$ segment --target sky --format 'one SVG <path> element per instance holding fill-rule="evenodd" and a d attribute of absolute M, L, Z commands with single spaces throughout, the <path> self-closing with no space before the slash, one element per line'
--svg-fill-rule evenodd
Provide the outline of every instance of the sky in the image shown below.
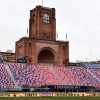
<path fill-rule="evenodd" d="M 57 32 L 59 35 L 58 40 L 61 41 L 66 41 L 66 32 L 67 34 L 67 39 L 69 42 L 69 53 L 70 61 L 87 61 L 100 60 L 100 16 L 100 0 L 44 0 L 44 1 L 43 5 L 47 7 L 52 7 L 56 8 L 56 19 L 57 23 L 56 24 L 57 28 Z M 18 41 L 21 37 L 28 36 L 27 34 L 27 30 L 29 18 L 29 11 L 34 8 L 38 5 L 42 4 L 41 1 L 43 0 L 0 0 L 0 51 L 4 52 L 8 50 L 13 50 L 11 51 L 15 52 L 15 41 Z"/>

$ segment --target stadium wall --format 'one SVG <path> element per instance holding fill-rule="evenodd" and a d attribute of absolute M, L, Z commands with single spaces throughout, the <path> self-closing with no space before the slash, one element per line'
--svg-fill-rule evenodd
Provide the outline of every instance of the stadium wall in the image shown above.
<path fill-rule="evenodd" d="M 0 92 L 0 97 L 42 97 L 47 96 L 45 97 L 50 96 L 100 96 L 100 93 L 66 93 L 62 92 L 64 93 L 58 92 L 2 92 L 1 94 Z"/>

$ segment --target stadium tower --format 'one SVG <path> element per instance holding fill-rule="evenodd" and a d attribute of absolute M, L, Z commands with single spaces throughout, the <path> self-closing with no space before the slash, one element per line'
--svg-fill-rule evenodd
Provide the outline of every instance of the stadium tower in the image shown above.
<path fill-rule="evenodd" d="M 28 64 L 37 64 L 42 63 L 51 64 L 62 65 L 67 66 L 69 61 L 69 42 L 67 41 L 57 41 L 56 38 L 56 21 L 55 12 L 55 8 L 44 7 L 39 5 L 35 8 L 31 10 L 30 11 L 29 28 L 29 37 L 24 37 L 20 39 L 20 40 L 16 42 L 16 62 L 20 61 L 19 60 L 19 59 L 23 59 L 27 61 Z"/>

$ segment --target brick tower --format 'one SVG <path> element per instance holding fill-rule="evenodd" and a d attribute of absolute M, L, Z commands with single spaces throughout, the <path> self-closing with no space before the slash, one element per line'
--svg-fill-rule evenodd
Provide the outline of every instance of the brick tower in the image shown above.
<path fill-rule="evenodd" d="M 23 59 L 27 61 L 28 64 L 35 64 L 44 63 L 51 64 L 64 65 L 68 65 L 69 59 L 69 43 L 67 40 L 66 42 L 56 41 L 56 21 L 55 12 L 55 8 L 51 8 L 40 6 L 36 6 L 36 8 L 35 8 L 30 11 L 29 28 L 29 37 L 24 37 L 20 39 L 20 40 L 16 42 L 16 61 L 19 61 L 19 59 Z"/>
<path fill-rule="evenodd" d="M 30 21 L 29 26 L 29 38 L 39 39 L 46 40 L 55 40 L 56 38 L 56 23 L 55 12 L 55 8 L 48 8 L 40 6 L 37 6 L 36 8 L 30 11 L 30 19 L 29 23 Z"/>

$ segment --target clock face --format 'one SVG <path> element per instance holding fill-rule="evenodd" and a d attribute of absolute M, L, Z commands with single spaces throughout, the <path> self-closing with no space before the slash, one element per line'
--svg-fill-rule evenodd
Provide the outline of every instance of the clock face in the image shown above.
<path fill-rule="evenodd" d="M 49 22 L 50 18 L 48 14 L 44 14 L 43 17 L 43 22 L 47 24 L 50 22 L 50 20 Z"/>

